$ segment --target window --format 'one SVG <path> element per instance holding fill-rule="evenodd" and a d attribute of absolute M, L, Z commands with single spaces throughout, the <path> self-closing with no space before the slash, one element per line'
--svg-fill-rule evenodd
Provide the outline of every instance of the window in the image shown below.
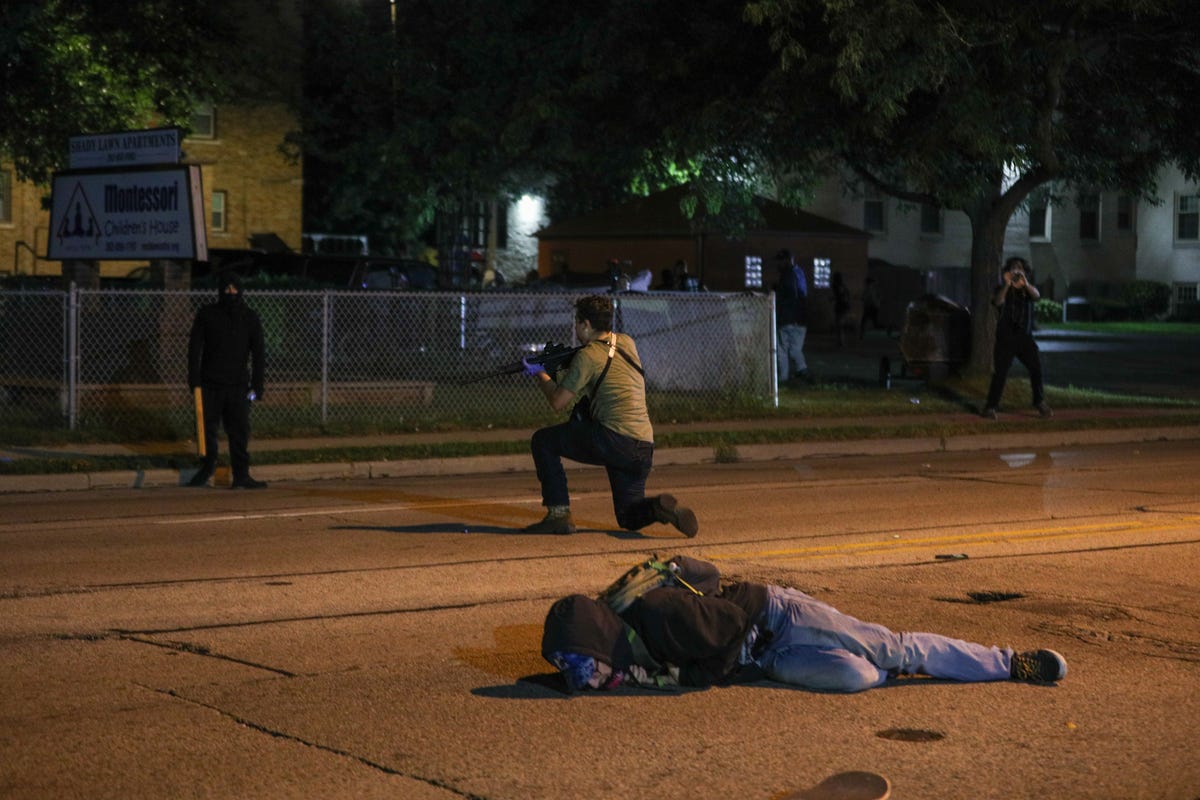
<path fill-rule="evenodd" d="M 942 210 L 936 206 L 929 204 L 922 204 L 921 209 L 920 230 L 922 235 L 941 235 L 943 232 L 943 225 Z"/>
<path fill-rule="evenodd" d="M 211 226 L 213 231 L 227 231 L 226 199 L 227 193 L 224 191 L 213 191 L 211 202 Z"/>
<path fill-rule="evenodd" d="M 1178 195 L 1176 199 L 1176 241 L 1197 241 L 1200 237 L 1200 195 Z"/>
<path fill-rule="evenodd" d="M 746 256 L 745 261 L 745 288 L 762 288 L 763 284 L 763 260 L 761 256 Z"/>
<path fill-rule="evenodd" d="M 0 223 L 12 223 L 12 173 L 7 170 L 0 170 Z"/>
<path fill-rule="evenodd" d="M 1050 215 L 1049 194 L 1043 190 L 1037 190 L 1030 196 L 1029 221 L 1029 238 L 1040 240 L 1048 240 L 1050 228 Z"/>
<path fill-rule="evenodd" d="M 865 196 L 863 208 L 863 226 L 866 231 L 873 233 L 881 233 L 886 232 L 886 221 L 884 200 L 876 193 L 872 193 Z"/>
<path fill-rule="evenodd" d="M 1136 205 L 1135 198 L 1129 195 L 1120 195 L 1117 199 L 1117 207 L 1116 230 L 1123 233 L 1131 233 L 1135 232 L 1135 223 Z"/>
<path fill-rule="evenodd" d="M 1098 194 L 1085 194 L 1078 197 L 1079 220 L 1079 235 L 1081 240 L 1090 241 L 1097 241 L 1100 237 L 1100 226 L 1099 222 L 1100 200 Z"/>
<path fill-rule="evenodd" d="M 813 282 L 814 288 L 829 288 L 831 281 L 831 259 L 827 258 L 814 258 L 813 263 Z"/>
<path fill-rule="evenodd" d="M 217 134 L 216 129 L 216 119 L 215 108 L 212 103 L 201 103 L 196 106 L 192 116 L 190 137 L 202 139 L 215 139 Z"/>
<path fill-rule="evenodd" d="M 1196 303 L 1198 298 L 1197 284 L 1175 284 L 1175 302 L 1177 306 L 1182 305 Z"/>

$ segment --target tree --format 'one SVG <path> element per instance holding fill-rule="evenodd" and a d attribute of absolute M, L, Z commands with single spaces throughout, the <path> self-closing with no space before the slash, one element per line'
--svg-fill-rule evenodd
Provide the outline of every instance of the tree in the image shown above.
<path fill-rule="evenodd" d="M 1186 0 L 994 0 L 985 4 L 967 0 L 751 0 L 746 18 L 768 29 L 778 60 L 771 113 L 777 120 L 772 148 L 781 164 L 847 166 L 851 177 L 897 198 L 964 211 L 972 223 L 972 349 L 969 370 L 982 373 L 990 368 L 990 315 L 983 313 L 996 278 L 1007 223 L 1035 189 L 1054 182 L 1080 188 L 1121 190 L 1150 198 L 1158 169 L 1171 161 L 1192 177 L 1200 173 L 1200 141 L 1194 136 L 1200 121 L 1200 19 Z"/>
<path fill-rule="evenodd" d="M 639 0 L 589 0 L 568 4 L 546 0 L 399 0 L 391 20 L 382 1 L 348 9 L 330 0 L 310 0 L 308 21 L 309 63 L 304 148 L 313 179 L 305 182 L 312 215 L 346 229 L 394 226 L 412 236 L 436 208 L 530 192 L 547 195 L 552 215 L 571 215 L 684 180 L 698 180 L 714 204 L 755 164 L 734 143 L 755 139 L 734 132 L 763 122 L 741 105 L 772 62 L 764 33 L 743 23 L 741 6 L 722 0 L 700 0 L 680 16 L 677 4 Z"/>
<path fill-rule="evenodd" d="M 7 0 L 0 8 L 0 157 L 11 159 L 20 178 L 42 183 L 66 163 L 70 136 L 158 125 L 179 125 L 187 129 L 197 101 L 219 101 L 232 98 L 287 99 L 289 61 L 294 62 L 295 51 L 286 35 L 266 40 L 256 32 L 280 27 L 287 18 L 282 4 L 271 0 L 188 0 L 129 0 L 125 2 L 50 0 Z"/>

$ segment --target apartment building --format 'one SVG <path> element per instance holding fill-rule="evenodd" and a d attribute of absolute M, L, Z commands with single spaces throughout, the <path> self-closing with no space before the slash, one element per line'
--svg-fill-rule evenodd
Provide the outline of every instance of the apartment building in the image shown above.
<path fill-rule="evenodd" d="M 1173 308 L 1196 302 L 1200 278 L 1200 185 L 1173 167 L 1163 168 L 1158 175 L 1156 199 L 1149 201 L 1109 191 L 1090 191 L 1067 187 L 1039 191 L 1009 221 L 1003 253 L 1028 258 L 1043 293 L 1060 301 L 1070 296 L 1103 295 L 1113 287 L 1134 280 L 1150 280 L 1171 286 Z M 871 260 L 912 267 L 925 275 L 928 289 L 964 304 L 970 304 L 969 271 L 972 229 L 964 213 L 905 203 L 879 194 L 849 192 L 835 179 L 822 185 L 807 210 L 869 232 L 868 256 Z"/>
<path fill-rule="evenodd" d="M 183 141 L 183 162 L 201 166 L 208 248 L 246 248 L 253 242 L 276 242 L 299 252 L 302 241 L 302 162 L 298 155 L 285 152 L 285 136 L 297 126 L 293 115 L 282 105 L 243 106 L 206 104 L 197 108 L 190 135 Z M 62 263 L 46 259 L 49 236 L 48 187 L 17 180 L 11 165 L 0 162 L 0 275 L 62 275 Z M 147 262 L 103 261 L 98 263 L 100 277 L 122 277 Z"/>

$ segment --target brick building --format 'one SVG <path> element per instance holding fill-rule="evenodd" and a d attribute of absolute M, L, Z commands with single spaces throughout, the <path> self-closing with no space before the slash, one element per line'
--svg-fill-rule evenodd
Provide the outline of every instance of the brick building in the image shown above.
<path fill-rule="evenodd" d="M 284 153 L 284 137 L 297 126 L 294 117 L 281 105 L 246 106 L 203 106 L 197 109 L 190 136 L 183 141 L 184 163 L 201 165 L 208 248 L 249 248 L 252 237 L 280 242 L 298 252 L 302 245 L 302 162 L 297 154 L 294 158 Z M 12 165 L 0 162 L 0 275 L 61 275 L 61 262 L 46 259 L 49 231 L 49 212 L 41 206 L 49 197 L 49 187 L 16 180 Z M 147 262 L 99 261 L 100 277 L 121 277 Z"/>

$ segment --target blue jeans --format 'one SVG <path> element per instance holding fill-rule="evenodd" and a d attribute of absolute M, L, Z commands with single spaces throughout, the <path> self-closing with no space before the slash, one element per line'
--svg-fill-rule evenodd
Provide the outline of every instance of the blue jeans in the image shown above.
<path fill-rule="evenodd" d="M 566 473 L 562 464 L 563 457 L 584 464 L 601 465 L 606 468 L 612 494 L 614 511 L 618 524 L 626 530 L 639 530 L 656 521 L 654 501 L 645 499 L 645 484 L 651 470 L 654 446 L 652 442 L 639 441 L 617 433 L 597 423 L 572 419 L 568 422 L 537 430 L 531 440 L 531 451 L 542 490 L 543 506 L 569 506 L 569 493 Z"/>
<path fill-rule="evenodd" d="M 757 660 L 770 679 L 815 690 L 854 692 L 876 687 L 895 675 L 918 674 L 959 681 L 988 681 L 1009 679 L 1013 650 L 980 645 L 930 633 L 896 633 L 878 624 L 862 622 L 797 590 L 770 585 L 764 625 L 773 638 Z"/>
<path fill-rule="evenodd" d="M 805 325 L 788 324 L 778 328 L 777 357 L 777 365 L 779 380 L 783 381 L 807 371 L 807 365 L 803 350 L 807 329 Z M 795 365 L 795 371 L 789 373 L 789 362 Z"/>

